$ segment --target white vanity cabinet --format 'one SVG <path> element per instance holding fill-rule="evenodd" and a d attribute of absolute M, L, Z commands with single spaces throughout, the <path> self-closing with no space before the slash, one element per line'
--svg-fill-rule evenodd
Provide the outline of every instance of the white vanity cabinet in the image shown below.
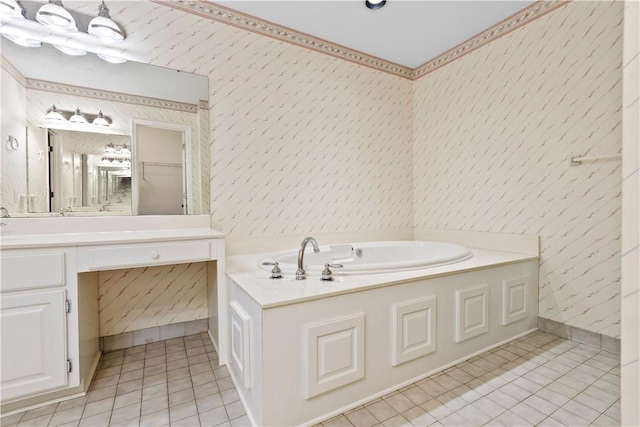
<path fill-rule="evenodd" d="M 208 227 L 209 215 L 184 218 L 146 217 L 117 218 L 117 223 L 105 218 L 71 218 L 67 221 L 42 221 L 38 234 L 15 234 L 2 236 L 0 256 L 0 299 L 1 333 L 0 411 L 7 413 L 84 395 L 87 391 L 100 359 L 99 339 L 100 335 L 98 278 L 100 271 L 197 262 L 211 263 L 208 272 L 207 285 L 210 335 L 219 352 L 221 365 L 226 362 L 226 328 L 223 303 L 226 299 L 225 286 L 218 286 L 224 279 L 224 235 Z M 8 228 L 32 228 L 41 223 L 32 218 L 21 220 L 5 219 Z M 46 233 L 53 222 L 62 233 Z M 175 224 L 179 228 L 166 228 Z"/>
<path fill-rule="evenodd" d="M 77 329 L 78 317 L 73 308 L 78 307 L 77 276 L 69 273 L 75 270 L 75 248 L 37 249 L 3 251 L 1 261 L 0 309 L 2 342 L 1 353 L 1 385 L 3 402 L 9 401 L 41 393 L 79 386 L 79 343 Z"/>

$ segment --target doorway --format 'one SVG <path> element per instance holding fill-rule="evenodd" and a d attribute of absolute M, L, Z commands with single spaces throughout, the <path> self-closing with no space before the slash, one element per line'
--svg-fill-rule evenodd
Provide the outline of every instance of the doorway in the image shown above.
<path fill-rule="evenodd" d="M 187 151 L 190 146 L 190 127 L 157 122 L 135 120 L 133 124 L 133 131 L 135 154 L 135 172 L 137 179 L 133 191 L 134 214 L 143 215 L 179 215 L 188 213 L 188 191 L 189 183 L 187 179 Z"/>

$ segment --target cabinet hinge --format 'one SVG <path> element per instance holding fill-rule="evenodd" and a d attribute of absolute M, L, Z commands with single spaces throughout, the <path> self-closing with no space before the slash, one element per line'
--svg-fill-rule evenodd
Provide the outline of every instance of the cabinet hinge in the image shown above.
<path fill-rule="evenodd" d="M 67 359 L 67 372 L 70 373 L 72 372 L 73 364 L 72 366 L 72 361 L 71 359 Z"/>
<path fill-rule="evenodd" d="M 70 300 L 66 300 L 65 303 L 65 311 L 66 313 L 70 313 L 71 311 L 71 304 Z"/>

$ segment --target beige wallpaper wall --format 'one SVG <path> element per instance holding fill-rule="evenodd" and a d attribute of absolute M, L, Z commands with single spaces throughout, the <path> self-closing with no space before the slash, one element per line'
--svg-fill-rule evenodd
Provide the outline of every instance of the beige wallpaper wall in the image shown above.
<path fill-rule="evenodd" d="M 0 116 L 0 156 L 2 172 L 0 190 L 1 206 L 6 208 L 11 214 L 27 208 L 26 200 L 19 196 L 27 194 L 26 155 L 26 122 L 24 117 L 26 108 L 24 84 L 19 75 L 9 72 L 14 68 L 3 59 L 0 78 L 1 88 L 0 92 L 2 109 Z M 14 149 L 8 149 L 6 144 L 10 135 L 18 142 L 14 145 Z"/>
<path fill-rule="evenodd" d="M 571 155 L 616 153 L 620 151 L 620 80 L 622 8 L 619 3 L 573 2 L 467 55 L 414 82 L 152 3 L 123 1 L 110 3 L 111 15 L 128 31 L 120 50 L 135 60 L 209 76 L 209 99 L 212 226 L 233 236 L 332 231 L 392 230 L 411 227 L 541 234 L 542 242 L 540 315 L 611 336 L 619 336 L 620 262 L 620 162 L 605 162 L 569 168 L 564 160 Z M 106 315 L 101 307 L 101 318 L 128 320 L 114 327 L 102 322 L 103 334 L 149 327 L 158 324 L 152 310 L 137 314 L 135 323 L 125 312 Z M 131 291 L 144 289 L 144 279 L 129 280 Z M 78 11 L 93 14 L 94 5 L 73 4 Z M 192 284 L 182 280 L 174 290 L 179 295 Z M 103 279 L 100 299 L 107 302 Z"/>
<path fill-rule="evenodd" d="M 413 94 L 414 164 L 414 227 L 423 228 L 537 234 L 541 235 L 540 288 L 540 316 L 615 337 L 620 336 L 620 299 L 621 161 L 594 162 L 571 168 L 566 161 L 570 156 L 615 154 L 621 152 L 621 79 L 623 6 L 621 2 L 573 2 L 479 49 L 416 81 Z"/>
<path fill-rule="evenodd" d="M 149 2 L 111 2 L 110 13 L 128 32 L 123 47 L 142 61 L 209 76 L 209 97 L 212 226 L 233 236 L 309 232 L 401 229 L 411 227 L 411 81 L 251 33 Z M 154 294 L 147 292 L 150 277 L 163 277 L 136 269 L 127 271 L 127 277 L 99 275 L 101 336 L 207 317 L 199 309 L 206 306 L 206 282 L 194 282 L 182 275 L 162 288 L 164 301 L 188 299 L 190 304 L 172 305 L 169 313 L 160 314 L 148 300 Z M 192 286 L 199 287 L 191 299 Z M 127 292 L 122 294 L 117 291 L 123 285 Z M 95 13 L 88 5 L 85 12 Z"/>
<path fill-rule="evenodd" d="M 209 76 L 211 145 L 211 198 L 213 227 L 234 236 L 307 232 L 377 230 L 411 227 L 411 81 L 196 16 L 148 2 L 115 2 L 110 6 L 112 15 L 128 32 L 122 49 L 142 61 Z M 94 13 L 88 5 L 86 13 Z"/>
<path fill-rule="evenodd" d="M 107 271 L 102 271 L 98 273 L 99 291 L 100 336 L 108 336 L 136 330 L 199 319 L 208 318 L 207 291 L 207 263 L 191 263 L 177 265 Z"/>

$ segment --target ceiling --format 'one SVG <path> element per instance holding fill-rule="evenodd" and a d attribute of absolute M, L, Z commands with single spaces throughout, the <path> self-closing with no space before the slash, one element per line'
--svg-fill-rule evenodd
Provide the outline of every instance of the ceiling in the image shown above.
<path fill-rule="evenodd" d="M 470 1 L 454 0 L 434 1 L 430 0 L 412 1 L 389 0 L 381 10 L 370 10 L 364 6 L 364 0 L 344 0 L 336 1 L 314 0 L 308 1 L 232 0 L 215 3 L 271 22 L 410 68 L 416 68 L 533 3 L 525 0 L 484 0 Z"/>

